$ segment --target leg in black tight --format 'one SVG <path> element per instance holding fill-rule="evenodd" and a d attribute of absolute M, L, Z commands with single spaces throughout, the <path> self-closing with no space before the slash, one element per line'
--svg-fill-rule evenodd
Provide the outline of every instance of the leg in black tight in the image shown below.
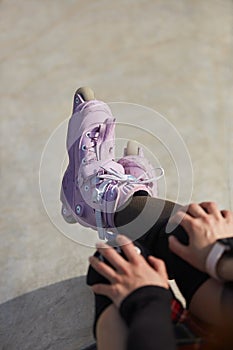
<path fill-rule="evenodd" d="M 137 241 L 148 249 L 151 254 L 165 261 L 168 272 L 170 278 L 174 278 L 181 292 L 186 300 L 188 306 L 194 294 L 201 284 L 205 282 L 209 277 L 208 275 L 199 271 L 170 251 L 168 245 L 168 234 L 165 232 L 167 223 L 174 208 L 174 203 L 155 198 L 143 196 L 135 196 L 125 208 L 115 214 L 115 224 L 119 232 Z M 178 226 L 170 233 L 176 236 L 183 244 L 188 244 L 188 236 L 182 227 Z"/>

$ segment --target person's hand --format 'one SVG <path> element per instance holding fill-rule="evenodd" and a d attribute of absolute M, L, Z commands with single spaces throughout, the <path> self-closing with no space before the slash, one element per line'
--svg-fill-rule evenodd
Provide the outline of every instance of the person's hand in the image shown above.
<path fill-rule="evenodd" d="M 125 297 L 138 288 L 143 286 L 150 285 L 159 286 L 168 289 L 168 278 L 164 262 L 151 256 L 148 257 L 148 263 L 143 256 L 138 254 L 133 243 L 129 239 L 122 235 L 118 235 L 117 241 L 128 260 L 124 259 L 116 250 L 103 243 L 97 245 L 99 253 L 106 258 L 113 268 L 104 263 L 104 262 L 93 256 L 89 258 L 91 266 L 104 277 L 109 280 L 110 284 L 96 284 L 91 287 L 94 293 L 104 295 L 110 298 L 117 307 L 119 307 L 121 303 L 125 298 Z"/>
<path fill-rule="evenodd" d="M 183 216 L 183 218 L 180 224 L 188 234 L 189 238 L 189 244 L 188 246 L 181 244 L 172 234 L 169 238 L 169 246 L 172 252 L 173 252 L 192 265 L 201 271 L 206 272 L 205 266 L 207 257 L 216 240 L 219 239 L 233 236 L 233 212 L 225 210 L 220 211 L 215 203 L 211 202 L 204 202 L 200 204 L 193 204 L 189 205 L 187 213 L 185 214 L 181 211 L 177 212 L 171 220 L 175 222 L 179 222 Z"/>

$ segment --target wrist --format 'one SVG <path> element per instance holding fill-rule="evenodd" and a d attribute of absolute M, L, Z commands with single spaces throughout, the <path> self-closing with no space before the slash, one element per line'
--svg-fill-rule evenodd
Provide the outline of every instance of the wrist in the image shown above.
<path fill-rule="evenodd" d="M 233 257 L 227 256 L 227 254 L 224 254 L 220 259 L 217 264 L 216 269 L 217 275 L 221 280 L 228 281 L 233 281 Z"/>
<path fill-rule="evenodd" d="M 222 276 L 224 275 L 225 277 L 226 260 L 222 260 L 225 254 L 227 254 L 233 257 L 233 238 L 228 238 L 224 239 L 221 239 L 217 240 L 211 248 L 211 249 L 206 259 L 206 272 L 212 277 L 220 281 L 226 279 Z M 229 261 L 227 264 L 227 272 L 229 268 Z M 224 267 L 224 272 L 223 270 Z"/>

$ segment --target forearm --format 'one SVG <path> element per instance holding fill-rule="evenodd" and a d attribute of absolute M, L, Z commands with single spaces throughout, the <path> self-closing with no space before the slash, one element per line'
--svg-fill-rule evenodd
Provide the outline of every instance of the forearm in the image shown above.
<path fill-rule="evenodd" d="M 121 306 L 120 311 L 122 316 L 128 324 L 129 330 L 127 344 L 127 350 L 137 350 L 141 349 L 148 350 L 156 349 L 160 350 L 175 350 L 175 341 L 171 319 L 170 298 L 169 291 L 158 287 L 144 287 L 137 290 L 125 299 Z"/>
<path fill-rule="evenodd" d="M 223 256 L 219 261 L 217 265 L 217 274 L 221 280 L 226 281 L 233 281 L 233 257 L 229 257 Z"/>

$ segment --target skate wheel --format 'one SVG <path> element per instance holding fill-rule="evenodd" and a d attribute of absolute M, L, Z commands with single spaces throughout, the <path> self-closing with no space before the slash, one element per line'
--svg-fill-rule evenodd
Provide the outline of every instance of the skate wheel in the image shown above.
<path fill-rule="evenodd" d="M 125 153 L 126 157 L 128 155 L 138 155 L 139 153 L 139 147 L 137 142 L 135 141 L 128 141 L 126 149 L 126 155 Z"/>
<path fill-rule="evenodd" d="M 77 223 L 77 221 L 72 217 L 74 216 L 66 216 L 68 217 L 64 217 L 64 219 L 67 223 L 72 224 Z"/>
<path fill-rule="evenodd" d="M 94 93 L 92 89 L 88 87 L 81 87 L 76 91 L 76 95 L 77 94 L 81 95 L 84 100 L 84 101 L 88 101 L 96 99 L 95 98 Z"/>

